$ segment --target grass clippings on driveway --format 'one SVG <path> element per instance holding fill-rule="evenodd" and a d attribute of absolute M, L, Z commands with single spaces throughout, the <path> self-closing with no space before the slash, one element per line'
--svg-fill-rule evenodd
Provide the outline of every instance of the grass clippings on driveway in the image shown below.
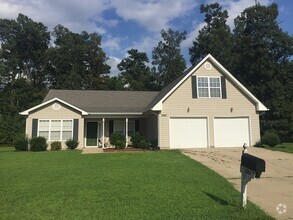
<path fill-rule="evenodd" d="M 177 151 L 164 151 L 154 152 L 81 155 L 78 150 L 68 151 L 57 152 L 0 152 L 0 174 L 1 178 L 0 185 L 0 218 L 5 219 L 237 219 L 264 219 L 271 218 L 250 202 L 245 210 L 241 209 L 240 194 L 224 178 L 197 162 L 183 155 Z"/>

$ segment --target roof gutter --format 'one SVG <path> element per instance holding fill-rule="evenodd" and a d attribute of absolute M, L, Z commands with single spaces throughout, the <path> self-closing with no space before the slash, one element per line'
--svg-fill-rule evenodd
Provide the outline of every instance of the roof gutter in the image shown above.
<path fill-rule="evenodd" d="M 89 112 L 88 115 L 140 115 L 144 114 L 140 112 L 132 112 L 134 113 L 130 112 Z"/>

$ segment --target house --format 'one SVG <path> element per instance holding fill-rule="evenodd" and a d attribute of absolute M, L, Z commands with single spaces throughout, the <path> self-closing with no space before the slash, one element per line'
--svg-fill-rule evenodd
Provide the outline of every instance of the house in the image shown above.
<path fill-rule="evenodd" d="M 113 133 L 120 133 L 126 136 L 128 143 L 132 134 L 137 131 L 151 140 L 156 140 L 161 149 L 228 147 L 236 147 L 241 146 L 245 143 L 251 146 L 260 139 L 259 114 L 269 110 L 212 56 L 208 55 L 201 62 L 185 71 L 181 76 L 159 92 L 141 91 L 109 91 L 87 90 L 50 90 L 42 103 L 19 114 L 26 116 L 26 133 L 29 137 L 42 136 L 46 137 L 48 141 L 64 141 L 69 138 L 76 138 L 79 142 L 79 148 L 96 147 L 101 146 L 105 147 L 109 146 L 109 136 Z"/>

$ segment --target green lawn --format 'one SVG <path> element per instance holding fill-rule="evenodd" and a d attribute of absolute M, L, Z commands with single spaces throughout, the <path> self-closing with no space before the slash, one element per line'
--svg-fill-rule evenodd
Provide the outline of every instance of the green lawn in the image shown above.
<path fill-rule="evenodd" d="M 264 148 L 267 149 L 274 151 L 278 151 L 290 153 L 293 153 L 293 143 L 282 143 L 284 144 L 280 144 L 274 147 L 265 146 Z"/>
<path fill-rule="evenodd" d="M 0 154 L 0 219 L 7 219 L 237 219 L 271 219 L 266 214 L 250 202 L 245 210 L 241 209 L 240 194 L 226 180 L 214 172 L 176 151 L 168 151 L 133 153 L 117 153 L 81 155 L 80 151 L 42 152 L 15 152 L 1 149 Z"/>

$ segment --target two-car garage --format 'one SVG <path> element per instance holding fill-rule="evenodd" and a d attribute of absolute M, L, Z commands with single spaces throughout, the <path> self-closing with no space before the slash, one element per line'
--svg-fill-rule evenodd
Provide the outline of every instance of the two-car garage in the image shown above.
<path fill-rule="evenodd" d="M 184 118 L 178 117 L 173 117 L 169 119 L 169 132 L 170 148 L 173 149 L 196 148 L 203 148 L 211 146 L 210 140 L 213 139 L 215 147 L 239 147 L 243 145 L 243 143 L 250 145 L 250 140 L 249 117 L 217 117 L 213 118 L 213 125 L 209 126 L 208 119 L 205 117 Z M 210 133 L 209 130 L 213 128 L 213 138 L 209 137 Z"/>

